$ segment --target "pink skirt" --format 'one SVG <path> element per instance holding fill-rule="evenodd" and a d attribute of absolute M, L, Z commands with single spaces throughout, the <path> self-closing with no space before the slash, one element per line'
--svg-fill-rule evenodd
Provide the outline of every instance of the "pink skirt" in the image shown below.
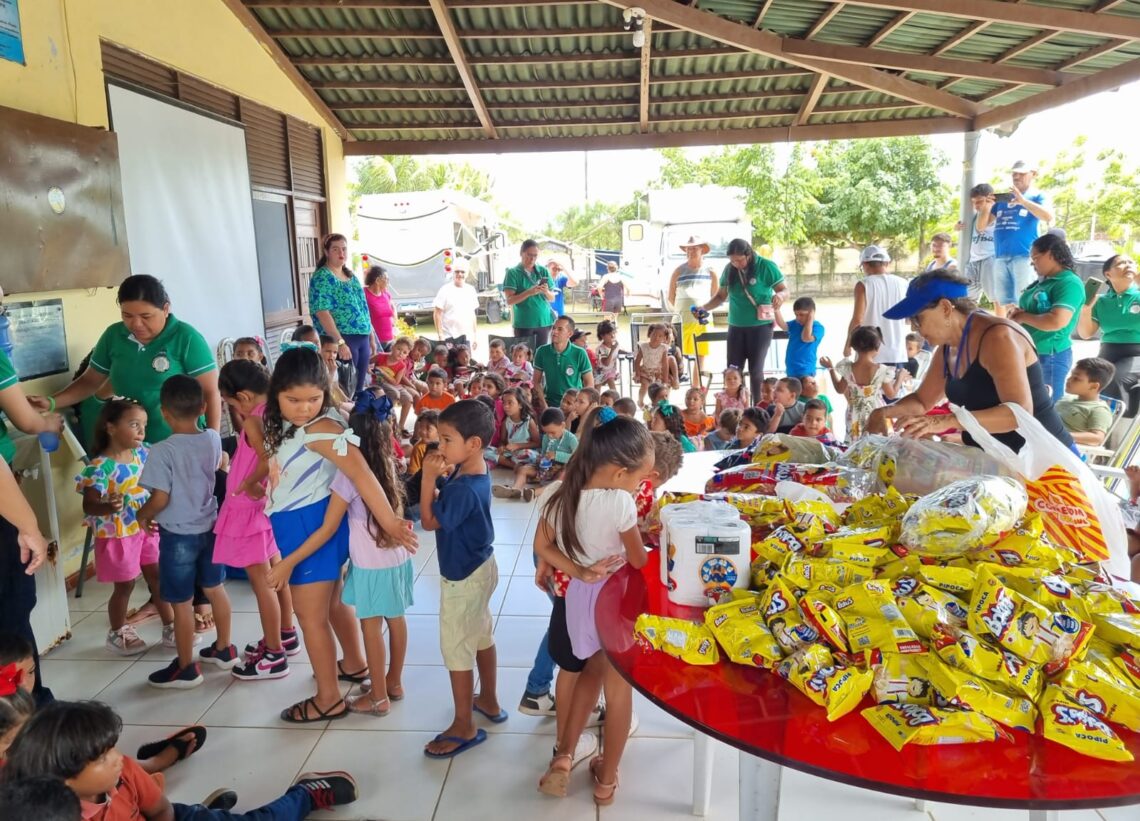
<path fill-rule="evenodd" d="M 221 507 L 214 531 L 216 536 L 213 557 L 215 563 L 240 568 L 262 564 L 279 552 L 268 517 L 265 513 L 263 500 L 251 500 L 243 496 L 230 496 Z"/>
<path fill-rule="evenodd" d="M 125 537 L 95 538 L 94 543 L 96 577 L 99 582 L 110 583 L 132 581 L 140 575 L 142 566 L 157 564 L 159 540 L 158 533 L 145 533 L 141 529 L 133 535 Z"/>
<path fill-rule="evenodd" d="M 573 653 L 578 659 L 587 660 L 602 649 L 595 621 L 595 608 L 597 599 L 606 580 L 604 579 L 595 583 L 586 583 L 576 579 L 571 579 L 565 595 L 567 628 Z"/>

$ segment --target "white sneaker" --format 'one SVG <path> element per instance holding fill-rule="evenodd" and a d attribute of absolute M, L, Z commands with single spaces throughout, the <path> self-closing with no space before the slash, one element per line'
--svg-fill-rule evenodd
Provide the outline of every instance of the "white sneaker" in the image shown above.
<path fill-rule="evenodd" d="M 555 715 L 555 702 L 549 691 L 540 695 L 533 695 L 525 693 L 519 704 L 518 711 L 523 714 L 532 716 L 543 717 L 551 717 Z"/>
<path fill-rule="evenodd" d="M 118 630 L 109 630 L 106 638 L 105 646 L 108 651 L 121 656 L 133 656 L 143 653 L 148 649 L 148 645 L 141 638 L 132 625 L 125 625 Z"/>
<path fill-rule="evenodd" d="M 603 725 L 606 713 L 605 701 L 599 701 L 591 713 L 585 726 L 588 728 L 593 727 L 599 727 Z"/>
<path fill-rule="evenodd" d="M 579 739 L 572 760 L 571 769 L 577 766 L 583 761 L 593 756 L 598 752 L 599 744 L 597 736 L 593 733 L 583 732 Z"/>
<path fill-rule="evenodd" d="M 170 624 L 163 627 L 162 636 L 162 645 L 167 648 L 173 649 L 177 649 L 175 636 L 174 625 Z M 195 633 L 193 639 L 192 646 L 197 647 L 202 644 L 203 639 L 201 634 Z"/>

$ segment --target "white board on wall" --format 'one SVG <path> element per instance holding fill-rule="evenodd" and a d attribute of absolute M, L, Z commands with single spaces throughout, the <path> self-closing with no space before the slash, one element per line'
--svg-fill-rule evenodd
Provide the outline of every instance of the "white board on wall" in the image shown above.
<path fill-rule="evenodd" d="M 198 329 L 213 348 L 223 338 L 265 334 L 244 129 L 111 84 L 109 90 L 112 124 L 118 137 L 125 216 L 132 273 L 153 275 L 165 282 L 174 315 Z"/>

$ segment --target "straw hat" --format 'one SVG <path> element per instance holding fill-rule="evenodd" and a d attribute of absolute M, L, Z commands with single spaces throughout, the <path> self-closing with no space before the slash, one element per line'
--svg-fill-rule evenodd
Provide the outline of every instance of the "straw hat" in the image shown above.
<path fill-rule="evenodd" d="M 689 248 L 697 247 L 701 249 L 703 254 L 708 254 L 710 251 L 710 247 L 708 243 L 703 241 L 698 235 L 691 235 L 688 240 L 680 245 L 681 250 L 686 250 Z"/>

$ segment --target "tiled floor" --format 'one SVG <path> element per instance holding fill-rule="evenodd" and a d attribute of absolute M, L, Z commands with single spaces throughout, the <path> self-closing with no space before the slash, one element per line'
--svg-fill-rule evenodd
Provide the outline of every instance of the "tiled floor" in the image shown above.
<path fill-rule="evenodd" d="M 313 818 L 385 821 L 507 819 L 661 821 L 691 818 L 692 731 L 639 696 L 635 697 L 640 726 L 622 761 L 622 784 L 613 807 L 595 809 L 585 767 L 576 769 L 569 798 L 556 801 L 534 789 L 550 753 L 554 722 L 514 712 L 549 613 L 549 602 L 534 586 L 529 542 L 533 537 L 535 505 L 495 499 L 493 509 L 500 580 L 492 605 L 496 618 L 500 697 L 512 717 L 500 727 L 481 722 L 491 736 L 485 744 L 450 761 L 432 761 L 422 755 L 422 746 L 450 722 L 452 711 L 448 678 L 438 651 L 438 576 L 433 535 L 420 532 L 414 607 L 408 617 L 410 642 L 404 685 L 408 696 L 381 719 L 353 716 L 338 722 L 296 727 L 276 718 L 280 709 L 313 692 L 305 654 L 297 655 L 290 677 L 270 682 L 246 683 L 207 666 L 205 684 L 191 691 L 162 691 L 147 686 L 145 676 L 169 660 L 170 653 L 158 646 L 137 660 L 112 658 L 103 648 L 109 587 L 91 582 L 81 600 L 72 599 L 73 637 L 44 658 L 44 678 L 60 699 L 97 698 L 114 706 L 125 721 L 121 747 L 129 752 L 186 724 L 203 723 L 210 733 L 204 752 L 167 772 L 167 793 L 174 802 L 195 803 L 217 786 L 230 785 L 240 793 L 239 809 L 249 809 L 276 797 L 298 773 L 309 770 L 348 769 L 360 783 L 359 801 Z M 1002 821 L 1028 818 L 1028 814 L 928 803 L 922 812 L 909 800 L 856 789 L 785 769 L 780 821 L 808 821 L 831 818 L 847 821 Z M 708 818 L 723 821 L 737 817 L 737 755 L 732 749 L 716 744 L 713 790 Z M 254 598 L 244 581 L 226 584 L 234 605 L 234 637 L 239 646 L 261 635 Z M 1065 821 L 1134 821 L 1140 813 L 1134 808 L 1060 814 Z M 157 643 L 160 629 L 154 621 L 139 630 L 146 641 Z M 140 604 L 146 595 L 140 583 L 134 599 Z"/>

